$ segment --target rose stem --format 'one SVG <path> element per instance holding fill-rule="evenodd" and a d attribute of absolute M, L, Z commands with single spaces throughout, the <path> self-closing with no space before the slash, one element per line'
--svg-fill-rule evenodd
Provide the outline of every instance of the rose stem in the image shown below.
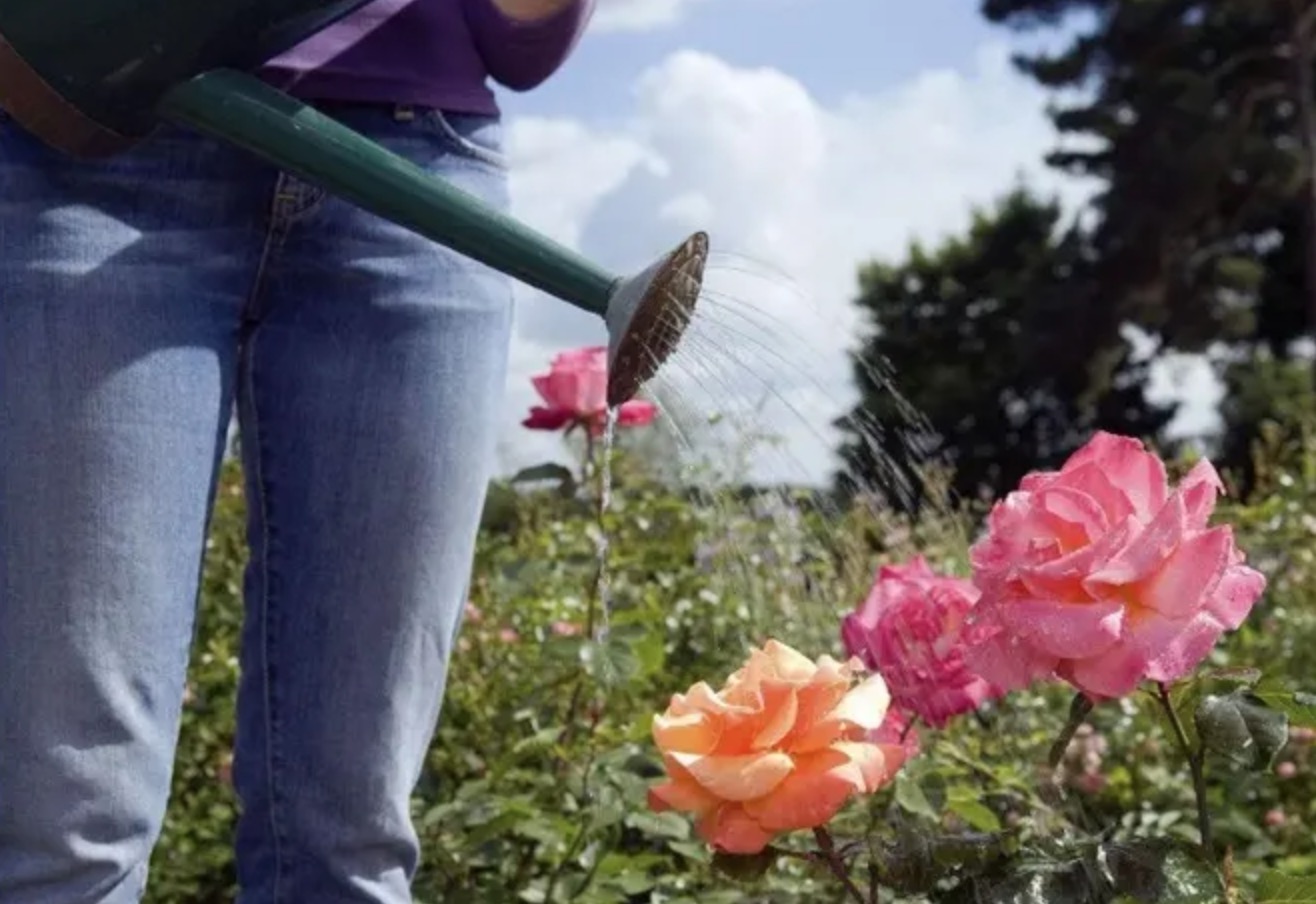
<path fill-rule="evenodd" d="M 1064 727 L 1049 751 L 1048 764 L 1051 769 L 1055 769 L 1063 758 L 1070 742 L 1091 712 L 1094 707 L 1093 701 L 1082 693 L 1077 693 L 1071 703 L 1068 720 Z"/>
<path fill-rule="evenodd" d="M 1188 762 L 1192 778 L 1197 807 L 1198 824 L 1202 847 L 1208 859 L 1214 859 L 1214 850 L 1211 819 L 1208 807 L 1204 767 L 1204 758 L 1200 750 L 1195 751 L 1189 741 L 1183 725 L 1171 701 L 1168 686 L 1164 683 L 1157 683 L 1158 698 L 1170 722 L 1179 745 Z"/>
<path fill-rule="evenodd" d="M 825 827 L 816 827 L 813 832 L 818 843 L 821 855 L 821 859 L 828 867 L 831 872 L 842 884 L 848 893 L 857 904 L 868 904 L 867 900 L 849 875 L 845 864 L 836 849 L 832 838 Z"/>

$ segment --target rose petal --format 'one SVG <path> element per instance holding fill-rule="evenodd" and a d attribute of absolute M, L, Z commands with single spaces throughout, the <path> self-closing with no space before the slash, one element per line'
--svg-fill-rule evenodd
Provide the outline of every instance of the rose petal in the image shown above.
<path fill-rule="evenodd" d="M 1211 594 L 1206 607 L 1224 627 L 1230 630 L 1237 629 L 1244 621 L 1267 585 L 1267 579 L 1259 572 L 1244 565 L 1230 565 Z"/>
<path fill-rule="evenodd" d="M 1065 475 L 1086 465 L 1095 466 L 1105 473 L 1111 482 L 1127 499 L 1139 520 L 1146 521 L 1165 504 L 1168 493 L 1168 483 L 1164 464 L 1138 440 L 1101 431 L 1095 434 L 1087 444 L 1072 455 L 1060 472 Z"/>
<path fill-rule="evenodd" d="M 1094 698 L 1113 698 L 1128 695 L 1142 680 L 1173 681 L 1192 671 L 1210 651 L 1221 633 L 1221 628 L 1205 616 L 1188 622 L 1171 620 L 1146 609 L 1137 618 L 1127 621 L 1125 642 L 1095 659 L 1071 661 L 1063 671 L 1064 677 Z"/>
<path fill-rule="evenodd" d="M 1126 547 L 1136 528 L 1136 521 L 1130 518 L 1107 531 L 1090 544 L 1038 565 L 1020 569 L 1018 576 L 1020 582 L 1029 594 L 1038 599 L 1059 598 L 1074 600 L 1090 599 L 1095 595 L 1087 583 L 1090 575 L 1103 569 L 1110 560 Z"/>
<path fill-rule="evenodd" d="M 965 650 L 965 660 L 971 670 L 1000 689 L 1007 691 L 1026 688 L 1034 681 L 1053 674 L 1058 663 L 1058 658 L 1041 653 L 1019 639 L 1003 633 L 999 633 Z"/>
<path fill-rule="evenodd" d="M 529 429 L 554 431 L 561 429 L 574 421 L 575 417 L 571 411 L 565 409 L 536 406 L 531 408 L 529 415 L 522 422 L 522 426 Z"/>
<path fill-rule="evenodd" d="M 619 406 L 617 412 L 617 425 L 622 426 L 644 426 L 653 422 L 657 413 L 657 407 L 652 403 L 641 400 L 630 400 Z"/>
<path fill-rule="evenodd" d="M 1183 497 L 1177 495 L 1171 497 L 1150 522 L 1134 533 L 1126 546 L 1112 556 L 1109 562 L 1089 575 L 1085 581 L 1090 593 L 1098 597 L 1109 595 L 1110 589 L 1143 581 L 1159 569 L 1184 539 L 1186 520 Z"/>
<path fill-rule="evenodd" d="M 1197 530 L 1205 528 L 1219 496 L 1224 493 L 1224 485 L 1217 471 L 1209 461 L 1203 459 L 1196 464 L 1180 483 L 1176 492 L 1183 500 L 1187 525 L 1190 529 Z"/>
<path fill-rule="evenodd" d="M 737 804 L 725 804 L 701 819 L 696 825 L 696 831 L 713 847 L 726 853 L 748 855 L 760 853 L 772 840 L 773 833 L 764 830 Z"/>
<path fill-rule="evenodd" d="M 693 711 L 700 711 L 719 716 L 740 716 L 754 713 L 756 707 L 729 702 L 723 695 L 716 692 L 706 682 L 699 682 L 690 688 L 686 695 L 675 696 L 669 709 L 675 714 Z"/>
<path fill-rule="evenodd" d="M 1205 613 L 1186 623 L 1160 623 L 1159 619 L 1151 618 L 1145 619 L 1149 624 L 1139 626 L 1131 632 L 1131 642 L 1139 646 L 1148 656 L 1146 677 L 1152 681 L 1173 682 L 1189 674 L 1207 657 L 1223 632 L 1220 624 Z"/>
<path fill-rule="evenodd" d="M 809 681 L 819 669 L 815 662 L 792 648 L 775 640 L 769 640 L 764 647 L 762 653 L 770 663 L 773 676 L 789 681 Z"/>
<path fill-rule="evenodd" d="M 889 783 L 903 764 L 907 753 L 900 744 L 877 744 L 865 742 L 841 742 L 834 745 L 833 749 L 846 755 L 850 762 L 848 766 L 839 768 L 843 771 L 848 771 L 858 793 L 872 793 Z"/>
<path fill-rule="evenodd" d="M 769 703 L 765 702 L 765 712 L 768 716 L 767 722 L 760 727 L 750 744 L 752 749 L 763 750 L 773 747 L 786 737 L 795 726 L 798 713 L 798 699 L 795 689 L 790 685 L 781 686 L 781 697 Z"/>
<path fill-rule="evenodd" d="M 857 656 L 871 668 L 877 668 L 877 661 L 870 644 L 870 633 L 875 626 L 872 622 L 866 623 L 864 616 L 857 612 L 848 615 L 842 620 L 841 629 L 842 644 L 848 655 Z"/>
<path fill-rule="evenodd" d="M 1222 526 L 1185 539 L 1170 555 L 1161 568 L 1146 581 L 1139 596 L 1142 603 L 1171 618 L 1182 619 L 1205 606 L 1208 592 L 1214 589 L 1228 565 L 1233 546 L 1232 533 Z"/>
<path fill-rule="evenodd" d="M 715 796 L 724 800 L 740 802 L 760 797 L 768 793 L 790 774 L 794 768 L 792 757 L 782 752 L 767 752 L 733 756 L 699 756 L 673 752 L 671 757 L 687 771 L 698 784 Z"/>
<path fill-rule="evenodd" d="M 1107 514 L 1092 497 L 1074 488 L 1057 484 L 1053 485 L 1033 495 L 1031 519 L 1038 527 L 1035 534 L 1048 540 L 1056 541 L 1061 552 L 1069 552 L 1087 545 L 1105 533 L 1113 524 Z"/>
<path fill-rule="evenodd" d="M 654 718 L 652 734 L 656 745 L 664 751 L 697 754 L 707 754 L 715 749 L 721 733 L 721 727 L 718 721 L 702 711 L 676 716 L 661 715 Z"/>
<path fill-rule="evenodd" d="M 1118 601 L 1066 602 L 1020 599 L 1003 603 L 999 611 L 1006 630 L 1020 636 L 1039 653 L 1063 659 L 1086 658 L 1097 656 L 1114 646 L 1119 639 L 1124 615 L 1124 605 Z"/>
<path fill-rule="evenodd" d="M 873 730 L 879 727 L 884 720 L 890 703 L 890 695 L 885 681 L 881 675 L 875 674 L 863 680 L 846 694 L 831 714 L 829 718 L 847 722 L 864 730 Z"/>
<path fill-rule="evenodd" d="M 647 795 L 649 808 L 656 812 L 676 810 L 703 814 L 721 805 L 721 800 L 706 791 L 692 781 L 674 779 L 650 788 Z"/>
<path fill-rule="evenodd" d="M 1089 462 L 1081 464 L 1064 474 L 1062 485 L 1068 489 L 1075 490 L 1092 499 L 1105 514 L 1107 524 L 1119 523 L 1129 516 L 1138 514 L 1138 509 L 1123 490 L 1117 487 L 1112 481 L 1112 475 L 1098 464 Z"/>
<path fill-rule="evenodd" d="M 830 748 L 799 759 L 797 770 L 767 796 L 744 804 L 747 813 L 766 830 L 778 832 L 810 828 L 826 824 L 853 794 L 864 790 L 863 778 L 848 756 Z M 869 745 L 875 753 L 877 747 Z"/>

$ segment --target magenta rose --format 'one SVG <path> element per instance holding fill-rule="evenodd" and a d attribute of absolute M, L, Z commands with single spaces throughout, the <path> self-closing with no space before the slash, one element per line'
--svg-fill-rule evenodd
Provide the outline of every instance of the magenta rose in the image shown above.
<path fill-rule="evenodd" d="M 869 733 L 867 741 L 881 745 L 900 746 L 904 750 L 906 761 L 918 756 L 921 751 L 921 740 L 917 727 L 913 725 L 911 716 L 896 706 L 892 706 L 888 709 L 885 719 L 878 728 Z"/>
<path fill-rule="evenodd" d="M 1205 658 L 1224 631 L 1239 627 L 1266 586 L 1262 574 L 1246 566 L 1229 526 L 1207 527 L 1222 485 L 1210 462 L 1200 461 L 1171 494 L 1163 462 L 1134 439 L 1100 432 L 1056 472 L 1034 472 L 991 511 L 986 535 L 971 550 L 974 580 L 982 595 L 969 620 L 976 630 L 968 658 L 971 667 L 1003 688 L 1022 688 L 1037 679 L 1059 676 L 1095 700 L 1126 695 L 1144 680 L 1171 682 L 1189 673 Z"/>
<path fill-rule="evenodd" d="M 842 621 L 842 637 L 847 653 L 860 658 L 870 668 L 884 675 L 895 705 L 914 714 L 931 726 L 942 727 L 953 716 L 974 710 L 1000 692 L 965 664 L 963 631 L 965 620 L 979 594 L 969 581 L 935 574 L 921 555 L 903 566 L 883 566 L 866 600 Z"/>
<path fill-rule="evenodd" d="M 582 426 L 596 436 L 604 431 L 607 413 L 607 348 L 599 346 L 583 348 L 561 353 L 553 359 L 548 373 L 533 377 L 531 382 L 545 404 L 532 407 L 522 425 L 530 429 L 554 431 L 571 429 Z M 617 408 L 617 424 L 622 427 L 643 426 L 651 424 L 657 413 L 656 406 L 647 401 L 629 400 Z"/>

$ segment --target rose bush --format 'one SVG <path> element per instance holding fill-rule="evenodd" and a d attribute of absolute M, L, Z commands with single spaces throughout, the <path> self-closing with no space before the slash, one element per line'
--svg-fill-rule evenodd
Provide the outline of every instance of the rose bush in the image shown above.
<path fill-rule="evenodd" d="M 462 651 L 454 658 L 442 723 L 414 801 L 423 857 L 416 883 L 417 904 L 482 904 L 492 901 L 592 904 L 808 904 L 839 901 L 843 891 L 828 869 L 811 858 L 809 833 L 786 833 L 732 877 L 682 813 L 650 813 L 646 794 L 665 772 L 650 732 L 656 702 L 711 675 L 728 675 L 743 663 L 743 652 L 772 635 L 800 651 L 840 651 L 836 622 L 868 594 L 877 562 L 905 563 L 920 554 L 970 574 L 963 537 L 977 530 L 979 513 L 969 508 L 908 518 L 860 507 L 825 516 L 803 491 L 792 495 L 799 524 L 763 516 L 760 492 L 721 491 L 699 498 L 648 478 L 648 459 L 626 452 L 651 430 L 620 436 L 619 489 L 606 520 L 613 551 L 613 631 L 609 643 L 554 632 L 554 622 L 582 624 L 586 591 L 596 571 L 596 512 L 588 500 L 495 485 L 479 548 Z M 1109 891 L 1089 884 L 1111 871 L 1158 878 L 1157 864 L 1170 870 L 1173 889 L 1192 887 L 1195 800 L 1171 730 L 1155 697 L 1143 693 L 1097 706 L 1086 721 L 1104 740 L 1099 783 L 1055 797 L 1047 758 L 1071 695 L 1063 684 L 1047 682 L 985 705 L 978 715 L 904 736 L 924 752 L 906 763 L 888 788 L 850 801 L 829 824 L 855 871 L 880 866 L 883 904 L 1109 900 Z M 1232 850 L 1240 903 L 1280 900 L 1264 870 L 1316 876 L 1316 749 L 1308 694 L 1316 688 L 1316 445 L 1263 451 L 1255 496 L 1222 500 L 1216 513 L 1271 582 L 1251 617 L 1225 638 L 1196 673 L 1173 684 L 1172 700 L 1193 744 L 1197 744 L 1196 704 L 1210 694 L 1227 698 L 1240 687 L 1290 716 L 1289 744 L 1269 767 L 1216 754 L 1205 774 L 1219 851 Z M 150 904 L 227 904 L 235 897 L 231 841 L 236 802 L 222 777 L 232 733 L 245 512 L 236 471 L 229 467 L 217 495 L 177 767 L 165 830 L 151 863 Z M 905 727 L 894 705 L 878 731 L 881 743 L 896 744 Z M 1125 900 L 1155 901 L 1154 888 L 1138 887 Z M 1271 809 L 1285 814 L 1283 826 L 1265 826 Z M 567 707 L 579 685 L 582 702 L 571 719 Z M 1077 752 L 1093 734 L 1084 731 L 1066 749 Z M 1028 858 L 1010 853 L 1021 842 Z"/>

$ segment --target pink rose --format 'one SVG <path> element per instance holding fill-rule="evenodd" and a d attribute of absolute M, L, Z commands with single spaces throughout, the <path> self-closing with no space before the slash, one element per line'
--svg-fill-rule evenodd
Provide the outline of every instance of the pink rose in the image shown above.
<path fill-rule="evenodd" d="M 1298 769 L 1295 763 L 1291 761 L 1282 761 L 1276 767 L 1276 772 L 1280 779 L 1291 779 L 1297 775 Z"/>
<path fill-rule="evenodd" d="M 581 632 L 581 626 L 575 623 L 563 620 L 553 621 L 549 628 L 554 635 L 564 637 L 578 636 Z"/>
<path fill-rule="evenodd" d="M 869 668 L 884 675 L 896 705 L 911 712 L 933 727 L 943 727 L 951 717 L 977 709 L 983 702 L 1001 693 L 965 665 L 963 625 L 979 594 L 969 581 L 935 574 L 921 555 L 904 566 L 883 566 L 866 600 L 842 621 L 842 637 L 847 653 L 860 658 Z"/>
<path fill-rule="evenodd" d="M 531 378 L 533 385 L 546 404 L 532 408 L 522 425 L 530 429 L 559 430 L 583 426 L 595 435 L 602 434 L 606 423 L 607 407 L 607 349 L 601 346 L 584 348 L 562 353 L 553 359 L 549 373 Z M 632 399 L 617 408 L 618 426 L 643 426 L 651 423 L 656 415 L 656 408 L 652 403 Z"/>
<path fill-rule="evenodd" d="M 906 760 L 912 759 L 922 751 L 918 730 L 912 724 L 910 715 L 893 705 L 888 711 L 884 720 L 878 728 L 869 733 L 867 740 L 871 743 L 890 746 L 898 746 L 903 748 Z"/>
<path fill-rule="evenodd" d="M 1134 439 L 1100 432 L 1056 472 L 1033 472 L 990 513 L 987 533 L 971 550 L 974 580 L 983 595 L 969 618 L 975 629 L 967 655 L 970 667 L 1005 689 L 1022 688 L 1036 679 L 1058 675 L 1095 700 L 1126 695 L 1145 679 L 1169 683 L 1191 672 L 1207 655 L 1223 632 L 1239 627 L 1266 586 L 1264 576 L 1245 565 L 1230 528 L 1206 526 L 1223 485 L 1211 463 L 1202 460 L 1171 494 L 1163 462 Z"/>

